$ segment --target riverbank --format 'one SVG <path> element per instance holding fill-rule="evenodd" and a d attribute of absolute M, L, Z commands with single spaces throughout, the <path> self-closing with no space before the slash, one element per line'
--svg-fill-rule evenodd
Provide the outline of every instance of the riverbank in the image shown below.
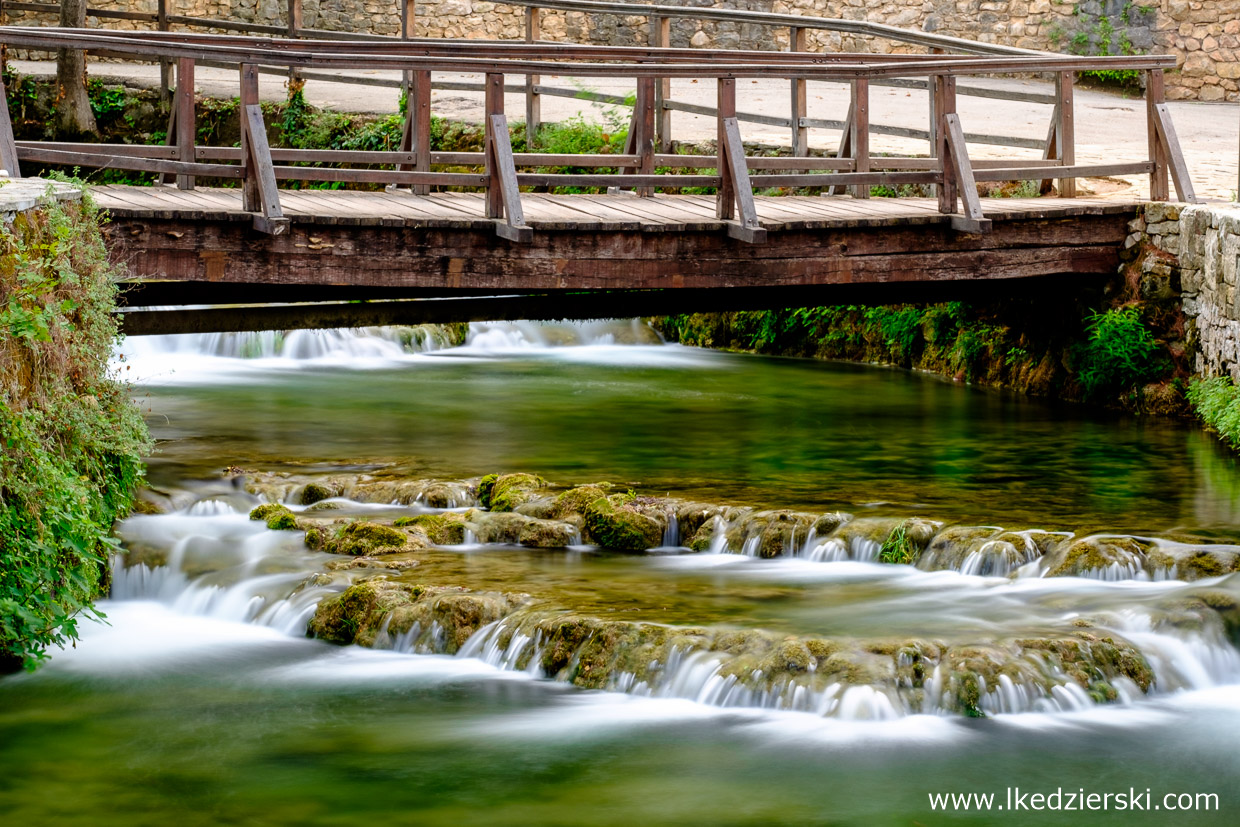
<path fill-rule="evenodd" d="M 50 645 L 65 645 L 77 639 L 79 616 L 92 614 L 91 601 L 108 590 L 108 559 L 119 545 L 112 534 L 114 521 L 128 515 L 135 491 L 143 476 L 142 456 L 150 450 L 146 429 L 125 385 L 112 377 L 107 364 L 116 340 L 114 269 L 107 258 L 99 226 L 101 218 L 88 194 L 76 186 L 38 182 L 0 183 L 0 210 L 7 214 L 0 232 L 0 340 L 0 504 L 0 672 L 34 668 Z"/>

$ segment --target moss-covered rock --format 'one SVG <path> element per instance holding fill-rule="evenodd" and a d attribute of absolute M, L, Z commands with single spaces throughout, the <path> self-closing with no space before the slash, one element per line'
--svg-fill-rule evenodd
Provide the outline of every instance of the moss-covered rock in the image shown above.
<path fill-rule="evenodd" d="M 380 554 L 390 554 L 416 550 L 421 547 L 410 535 L 394 527 L 375 522 L 355 521 L 336 526 L 333 534 L 324 541 L 323 550 L 333 553 L 357 556 L 368 556 Z"/>
<path fill-rule="evenodd" d="M 1046 576 L 1132 577 L 1146 569 L 1146 555 L 1149 544 L 1131 537 L 1091 537 L 1064 543 L 1045 558 Z"/>
<path fill-rule="evenodd" d="M 265 522 L 268 529 L 273 530 L 299 530 L 300 526 L 293 512 L 284 505 L 276 503 L 267 503 L 254 508 L 249 515 L 250 520 L 260 520 Z"/>
<path fill-rule="evenodd" d="M 448 514 L 426 514 L 399 518 L 394 521 L 393 526 L 404 528 L 412 527 L 423 532 L 429 541 L 437 545 L 458 545 L 464 543 L 465 531 L 465 515 L 458 513 Z"/>
<path fill-rule="evenodd" d="M 297 500 L 299 504 L 308 506 L 333 497 L 339 496 L 338 492 L 331 487 L 317 482 L 310 482 L 303 486 L 298 493 Z"/>
<path fill-rule="evenodd" d="M 556 496 L 549 511 L 546 516 L 553 519 L 564 519 L 572 515 L 584 515 L 588 506 L 595 501 L 606 496 L 613 487 L 610 483 L 598 483 L 578 486 L 563 492 Z"/>
<path fill-rule="evenodd" d="M 631 498 L 626 495 L 614 495 L 597 499 L 587 507 L 585 515 L 585 526 L 591 541 L 605 548 L 623 551 L 639 551 L 657 547 L 661 544 L 665 526 L 641 511 Z"/>
<path fill-rule="evenodd" d="M 509 512 L 523 504 L 542 497 L 548 484 L 544 479 L 534 474 L 522 473 L 501 475 L 488 482 L 488 475 L 479 486 L 479 500 L 483 507 L 498 512 Z"/>
<path fill-rule="evenodd" d="M 528 600 L 528 595 L 469 591 L 464 589 L 397 582 L 376 578 L 353 585 L 339 595 L 321 601 L 308 627 L 308 635 L 338 644 L 356 643 L 364 646 L 387 645 L 380 635 L 385 631 L 389 635 L 421 631 L 418 642 L 424 647 L 433 645 L 433 650 L 453 654 L 481 627 L 507 616 Z M 437 627 L 442 635 L 436 638 L 433 630 Z"/>
<path fill-rule="evenodd" d="M 1156 577 L 1169 577 L 1189 581 L 1221 576 L 1240 569 L 1240 554 L 1234 546 L 1217 548 L 1185 545 L 1176 543 L 1159 543 L 1148 551 L 1146 559 L 1147 572 Z"/>
<path fill-rule="evenodd" d="M 763 558 L 770 558 L 793 555 L 805 541 L 818 516 L 813 514 L 786 510 L 772 510 L 752 513 L 733 521 L 726 534 L 728 548 L 736 552 L 750 553 Z"/>
<path fill-rule="evenodd" d="M 815 520 L 812 527 L 819 538 L 825 538 L 841 526 L 849 522 L 854 519 L 854 515 L 844 512 L 837 511 L 823 514 Z"/>

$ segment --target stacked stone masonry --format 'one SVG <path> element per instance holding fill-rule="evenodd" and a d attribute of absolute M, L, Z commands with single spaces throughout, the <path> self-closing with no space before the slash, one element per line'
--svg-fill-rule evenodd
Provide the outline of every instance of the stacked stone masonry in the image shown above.
<path fill-rule="evenodd" d="M 1146 246 L 1155 253 L 1140 256 L 1141 280 L 1147 285 L 1165 281 L 1174 287 L 1177 276 L 1183 310 L 1188 321 L 1187 342 L 1194 355 L 1193 371 L 1205 376 L 1227 376 L 1240 385 L 1240 206 L 1219 204 L 1188 206 L 1151 203 L 1129 227 L 1132 232 L 1125 247 Z"/>
<path fill-rule="evenodd" d="M 1240 100 L 1240 0 L 659 0 L 662 5 L 728 8 L 877 22 L 1004 45 L 1077 54 L 1174 54 L 1180 66 L 1167 74 L 1167 98 L 1209 101 Z M 417 3 L 415 36 L 515 40 L 524 35 L 524 8 L 479 0 L 423 0 Z M 545 10 L 540 13 L 544 40 L 623 45 L 645 45 L 649 34 L 645 16 L 599 15 Z M 398 34 L 401 20 L 399 0 L 303 0 L 304 23 L 312 28 Z M 672 46 L 773 49 L 788 48 L 788 30 L 739 23 L 705 23 L 684 19 L 671 21 Z M 286 21 L 287 0 L 169 0 L 170 14 L 280 25 Z M 808 32 L 809 49 L 882 53 L 919 50 L 902 44 L 823 31 Z M 91 7 L 155 12 L 156 0 L 93 0 Z M 48 16 L 9 12 L 10 22 L 49 22 Z M 142 27 L 146 25 L 107 20 L 108 26 Z"/>

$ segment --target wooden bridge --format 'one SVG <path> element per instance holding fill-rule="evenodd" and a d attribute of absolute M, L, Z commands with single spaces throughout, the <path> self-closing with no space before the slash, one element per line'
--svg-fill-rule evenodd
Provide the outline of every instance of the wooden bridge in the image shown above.
<path fill-rule="evenodd" d="M 176 86 L 167 146 L 14 142 L 6 106 L 0 106 L 0 164 L 15 176 L 23 162 L 158 173 L 164 186 L 98 186 L 94 196 L 114 217 L 108 231 L 112 252 L 144 286 L 131 303 L 159 305 L 525 295 L 525 301 L 409 302 L 328 307 L 125 314 L 129 333 L 431 320 L 449 317 L 572 315 L 565 293 L 596 315 L 662 311 L 691 302 L 751 306 L 758 289 L 765 304 L 825 303 L 899 282 L 881 301 L 911 301 L 928 288 L 1114 272 L 1134 202 L 1075 197 L 1076 178 L 1148 174 L 1151 200 L 1168 200 L 1170 177 L 1182 202 L 1196 200 L 1162 93 L 1162 73 L 1175 59 L 1157 56 L 1084 58 L 1032 53 L 907 31 L 908 42 L 943 52 L 928 54 L 821 53 L 594 46 L 537 42 L 537 16 L 527 15 L 527 42 L 289 39 L 205 34 L 7 27 L 0 30 L 5 45 L 40 50 L 75 49 L 176 66 Z M 400 70 L 408 91 L 403 144 L 396 152 L 271 148 L 257 95 L 260 70 L 318 74 L 375 69 Z M 633 78 L 636 93 L 625 152 L 597 155 L 512 152 L 504 90 L 525 92 L 527 124 L 536 124 L 542 75 Z M 968 77 L 1048 73 L 1055 79 L 1054 108 L 1041 158 L 973 161 L 956 104 L 957 93 L 1002 94 L 966 84 Z M 1147 92 L 1147 157 L 1084 166 L 1074 161 L 1073 78 L 1086 69 L 1142 71 Z M 881 156 L 870 152 L 869 88 L 882 83 L 926 89 L 930 112 L 926 156 Z M 485 147 L 483 152 L 434 152 L 430 144 L 433 78 L 483 74 Z M 774 77 L 790 83 L 791 155 L 747 156 L 740 123 L 775 115 L 736 111 L 737 80 Z M 194 74 L 197 64 L 237 66 L 241 119 L 240 147 L 203 146 L 195 138 Z M 689 78 L 716 85 L 717 150 L 708 156 L 673 153 L 668 79 Z M 849 84 L 851 101 L 835 156 L 812 155 L 804 138 L 805 84 L 823 81 Z M 1036 181 L 1056 198 L 980 199 L 977 182 Z M 869 198 L 874 186 L 933 188 L 933 198 Z M 840 24 L 881 29 L 875 35 L 897 39 L 903 29 L 793 17 L 800 26 Z M 667 15 L 711 10 L 652 7 L 652 31 L 665 30 Z M 354 190 L 279 189 L 279 181 L 336 183 Z M 739 288 L 730 300 L 703 297 L 717 287 Z M 615 6 L 635 14 L 632 4 L 576 3 L 592 7 Z M 638 291 L 588 297 L 580 291 Z M 813 193 L 809 195 L 754 195 L 755 191 Z M 600 194 L 562 194 L 566 187 Z M 201 186 L 206 179 L 234 186 Z"/>

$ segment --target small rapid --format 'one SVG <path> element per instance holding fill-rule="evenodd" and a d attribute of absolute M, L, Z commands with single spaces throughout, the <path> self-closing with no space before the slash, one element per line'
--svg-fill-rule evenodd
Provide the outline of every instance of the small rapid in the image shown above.
<path fill-rule="evenodd" d="M 462 635 L 459 611 L 436 604 L 398 629 L 393 612 L 386 613 L 370 647 L 416 657 L 451 655 L 538 679 L 581 684 L 583 664 L 599 658 L 599 641 L 608 641 L 609 668 L 587 686 L 641 697 L 686 700 L 710 706 L 787 711 L 857 721 L 880 721 L 915 715 L 953 715 L 963 709 L 975 715 L 1064 714 L 1102 705 L 1129 706 L 1162 696 L 1240 684 L 1240 656 L 1219 616 L 1200 604 L 1198 585 L 1172 581 L 1009 577 L 877 563 L 874 547 L 830 562 L 818 551 L 827 546 L 808 535 L 796 554 L 774 561 L 724 553 L 649 555 L 638 576 L 684 589 L 702 574 L 741 594 L 821 582 L 830 594 L 845 594 L 850 581 L 874 593 L 859 625 L 880 635 L 780 638 L 734 628 L 732 614 L 723 625 L 678 631 L 677 626 L 629 624 L 583 618 L 528 598 L 505 603 L 500 616 Z M 113 601 L 156 601 L 181 614 L 266 627 L 302 638 L 321 604 L 374 574 L 334 555 L 306 550 L 299 532 L 273 531 L 245 514 L 260 498 L 239 494 L 226 483 L 202 483 L 175 513 L 131 517 L 118 530 L 130 554 L 113 561 Z M 464 544 L 439 548 L 420 563 L 435 568 L 529 554 L 507 543 L 482 543 L 466 534 Z M 892 638 L 890 619 L 903 615 L 929 632 Z M 568 578 L 590 577 L 595 557 L 577 554 Z M 416 559 L 408 575 L 398 566 L 379 578 L 422 583 Z M 416 503 L 387 507 L 412 514 L 448 513 Z M 1240 589 L 1233 576 L 1206 585 L 1230 594 Z M 365 513 L 365 504 L 338 500 L 331 509 Z M 566 622 L 580 628 L 575 636 L 563 637 Z M 742 565 L 719 568 L 729 557 Z M 671 529 L 663 541 L 674 551 Z"/>

